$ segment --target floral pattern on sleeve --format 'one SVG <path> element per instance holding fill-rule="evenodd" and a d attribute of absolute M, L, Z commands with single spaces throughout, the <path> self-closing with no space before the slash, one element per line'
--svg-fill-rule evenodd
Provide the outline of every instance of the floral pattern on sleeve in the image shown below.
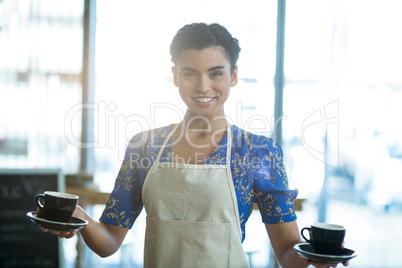
<path fill-rule="evenodd" d="M 100 219 L 103 222 L 127 228 L 131 228 L 139 214 L 141 213 L 143 206 L 141 195 L 143 182 L 149 169 L 150 169 L 158 152 L 158 146 L 151 146 L 154 144 L 159 144 L 161 138 L 163 143 L 163 141 L 169 131 L 169 128 L 162 128 L 140 133 L 133 137 L 126 151 L 125 159 L 124 159 L 118 175 L 116 179 L 114 188 L 111 194 Z"/>

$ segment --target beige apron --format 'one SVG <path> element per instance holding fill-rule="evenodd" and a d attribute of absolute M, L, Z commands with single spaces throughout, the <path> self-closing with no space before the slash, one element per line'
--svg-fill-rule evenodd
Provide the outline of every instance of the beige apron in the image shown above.
<path fill-rule="evenodd" d="M 142 191 L 143 202 L 147 215 L 144 254 L 144 267 L 200 267 L 204 268 L 221 267 L 249 267 L 241 244 L 242 234 L 240 224 L 236 195 L 230 170 L 231 138 L 230 128 L 228 127 L 227 138 L 226 165 L 196 165 L 159 162 L 162 153 L 167 143 L 177 127 L 169 133 L 146 177 Z"/>

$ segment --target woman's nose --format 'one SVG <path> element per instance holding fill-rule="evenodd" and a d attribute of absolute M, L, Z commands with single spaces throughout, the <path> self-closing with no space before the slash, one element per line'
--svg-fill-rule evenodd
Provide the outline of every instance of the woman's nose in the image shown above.
<path fill-rule="evenodd" d="M 199 80 L 198 78 L 198 83 L 196 89 L 199 92 L 205 92 L 211 90 L 211 82 L 208 76 L 206 75 L 202 76 L 200 76 Z"/>

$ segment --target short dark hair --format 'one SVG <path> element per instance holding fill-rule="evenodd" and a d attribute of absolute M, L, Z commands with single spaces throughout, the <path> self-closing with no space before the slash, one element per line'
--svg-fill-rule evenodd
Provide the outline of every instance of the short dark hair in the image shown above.
<path fill-rule="evenodd" d="M 200 50 L 215 46 L 222 46 L 231 66 L 231 70 L 233 71 L 236 65 L 239 55 L 241 49 L 239 45 L 239 41 L 230 34 L 226 28 L 216 23 L 208 25 L 204 23 L 194 23 L 183 26 L 175 35 L 170 46 L 170 50 L 171 58 L 174 63 L 179 60 L 180 54 L 183 50 L 194 49 Z"/>

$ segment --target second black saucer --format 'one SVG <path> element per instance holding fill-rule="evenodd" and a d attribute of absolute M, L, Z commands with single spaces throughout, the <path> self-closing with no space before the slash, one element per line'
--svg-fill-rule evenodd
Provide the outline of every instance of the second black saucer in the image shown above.
<path fill-rule="evenodd" d="M 302 243 L 295 245 L 294 248 L 298 253 L 301 256 L 306 259 L 313 260 L 311 261 L 322 263 L 335 264 L 344 262 L 349 260 L 357 256 L 356 252 L 350 249 L 344 248 L 339 254 L 333 255 L 328 255 L 315 253 L 314 248 L 308 243 Z"/>
<path fill-rule="evenodd" d="M 59 222 L 48 220 L 44 218 L 39 216 L 39 212 L 35 211 L 27 212 L 27 216 L 33 223 L 37 224 L 43 228 L 59 231 L 72 231 L 79 230 L 88 225 L 88 221 L 74 217 L 71 217 L 69 222 Z"/>

